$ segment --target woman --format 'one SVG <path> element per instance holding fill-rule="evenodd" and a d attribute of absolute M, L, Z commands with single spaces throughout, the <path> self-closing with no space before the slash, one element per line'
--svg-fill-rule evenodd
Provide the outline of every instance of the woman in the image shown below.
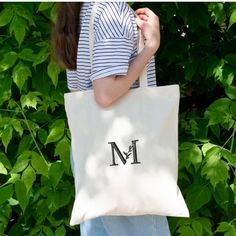
<path fill-rule="evenodd" d="M 130 88 L 134 88 L 138 86 L 137 80 L 146 65 L 148 66 L 148 86 L 156 86 L 155 67 L 153 56 L 159 47 L 160 43 L 159 19 L 150 9 L 144 8 L 136 10 L 136 20 L 133 12 L 126 2 L 101 2 L 98 6 L 94 22 L 95 41 L 93 51 L 93 61 L 92 65 L 90 64 L 89 43 L 89 37 L 88 32 L 93 2 L 86 2 L 84 3 L 61 3 L 55 28 L 54 37 L 55 52 L 59 63 L 67 69 L 67 74 L 68 88 L 72 91 L 93 89 L 95 99 L 100 106 L 105 107 L 110 106 L 121 97 L 125 95 Z M 80 226 L 81 236 L 114 236 L 118 235 L 125 236 L 131 235 L 138 236 L 151 236 L 155 235 L 166 236 L 170 234 L 166 217 L 160 216 L 147 215 L 143 216 L 104 216 L 83 222 Z M 142 34 L 145 39 L 145 46 L 141 52 L 137 55 L 137 46 L 138 34 L 137 25 L 141 30 Z M 73 157 L 72 160 L 72 170 L 73 168 Z"/>

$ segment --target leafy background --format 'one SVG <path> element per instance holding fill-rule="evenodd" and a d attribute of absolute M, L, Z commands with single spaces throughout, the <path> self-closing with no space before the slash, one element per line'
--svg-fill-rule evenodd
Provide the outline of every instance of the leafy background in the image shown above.
<path fill-rule="evenodd" d="M 67 90 L 65 73 L 52 59 L 50 36 L 51 25 L 56 16 L 57 3 L 7 3 L 0 3 L 0 169 L 0 235 L 17 236 L 48 236 L 79 235 L 79 227 L 69 227 L 69 219 L 74 197 L 73 181 L 69 160 L 70 138 L 63 103 L 63 95 Z M 159 85 L 179 83 L 181 88 L 180 118 L 179 125 L 179 184 L 191 213 L 191 218 L 168 218 L 172 234 L 184 236 L 219 235 L 232 236 L 236 235 L 236 180 L 235 176 L 236 158 L 236 85 L 235 81 L 236 63 L 236 2 L 200 3 L 137 3 L 132 3 L 132 8 L 149 7 L 160 16 L 161 26 L 161 46 L 156 56 L 156 71 Z"/>

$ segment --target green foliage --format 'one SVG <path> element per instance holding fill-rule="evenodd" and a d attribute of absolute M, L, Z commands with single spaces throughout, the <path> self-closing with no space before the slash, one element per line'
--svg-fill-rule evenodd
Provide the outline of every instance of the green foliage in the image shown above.
<path fill-rule="evenodd" d="M 70 168 L 70 137 L 63 105 L 63 95 L 67 90 L 65 74 L 51 57 L 50 27 L 55 18 L 58 3 L 20 3 L 8 2 L 0 4 L 0 119 L 0 235 L 31 236 L 35 235 L 48 236 L 78 235 L 78 228 L 69 226 L 69 219 L 74 197 L 73 179 Z M 159 85 L 179 83 L 181 88 L 181 94 L 179 132 L 180 141 L 179 150 L 179 184 L 188 205 L 191 215 L 190 219 L 169 218 L 172 235 L 188 236 L 215 235 L 235 235 L 236 195 L 236 141 L 235 137 L 236 127 L 236 84 L 235 80 L 236 64 L 236 4 L 232 2 L 190 3 L 147 3 L 135 2 L 130 4 L 133 8 L 148 7 L 155 11 L 161 18 L 161 46 L 156 56 L 156 70 Z"/>
<path fill-rule="evenodd" d="M 0 42 L 1 46 L 0 53 L 0 181 L 0 235 L 51 235 L 55 236 L 72 235 L 78 235 L 78 231 L 72 229 L 68 223 L 74 196 L 73 179 L 70 170 L 69 156 L 70 148 L 70 138 L 63 109 L 63 95 L 67 90 L 65 75 L 51 57 L 50 34 L 50 25 L 55 15 L 56 3 L 9 3 L 0 4 L 0 23 L 1 31 Z"/>
<path fill-rule="evenodd" d="M 182 190 L 190 211 L 191 219 L 169 218 L 172 235 L 190 236 L 199 235 L 234 235 L 236 227 L 236 193 L 235 189 L 236 177 L 236 141 L 235 137 L 236 127 L 236 82 L 235 78 L 236 66 L 236 41 L 235 34 L 236 30 L 235 3 L 133 3 L 132 7 L 149 7 L 159 15 L 161 24 L 161 46 L 156 56 L 157 81 L 159 85 L 179 83 L 181 90 L 179 133 L 180 140 L 179 151 L 179 185 Z"/>

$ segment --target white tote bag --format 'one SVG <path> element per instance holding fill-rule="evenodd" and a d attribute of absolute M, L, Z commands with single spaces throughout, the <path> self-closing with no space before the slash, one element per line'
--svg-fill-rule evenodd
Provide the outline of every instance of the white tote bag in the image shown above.
<path fill-rule="evenodd" d="M 74 92 L 65 94 L 65 107 L 72 140 L 71 147 L 74 165 L 75 197 L 70 224 L 75 225 L 92 218 L 107 215 L 122 215 L 129 216 L 151 214 L 170 216 L 188 217 L 189 213 L 181 193 L 177 185 L 178 167 L 178 121 L 179 89 L 178 85 L 151 87 L 147 87 L 147 74 L 145 70 L 140 79 L 140 87 L 130 91 L 111 106 L 107 108 L 102 108 L 95 102 L 94 95 L 92 90 Z M 90 24 L 90 36 L 91 48 L 93 45 L 93 22 L 97 4 L 95 4 Z"/>

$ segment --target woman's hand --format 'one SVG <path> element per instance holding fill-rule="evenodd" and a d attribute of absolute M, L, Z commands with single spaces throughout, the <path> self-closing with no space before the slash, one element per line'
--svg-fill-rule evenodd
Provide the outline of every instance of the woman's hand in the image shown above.
<path fill-rule="evenodd" d="M 143 35 L 145 44 L 145 48 L 148 48 L 154 54 L 158 49 L 160 45 L 160 31 L 159 18 L 154 12 L 147 8 L 141 8 L 137 10 L 136 9 L 137 19 L 136 19 L 138 27 L 140 28 Z"/>

